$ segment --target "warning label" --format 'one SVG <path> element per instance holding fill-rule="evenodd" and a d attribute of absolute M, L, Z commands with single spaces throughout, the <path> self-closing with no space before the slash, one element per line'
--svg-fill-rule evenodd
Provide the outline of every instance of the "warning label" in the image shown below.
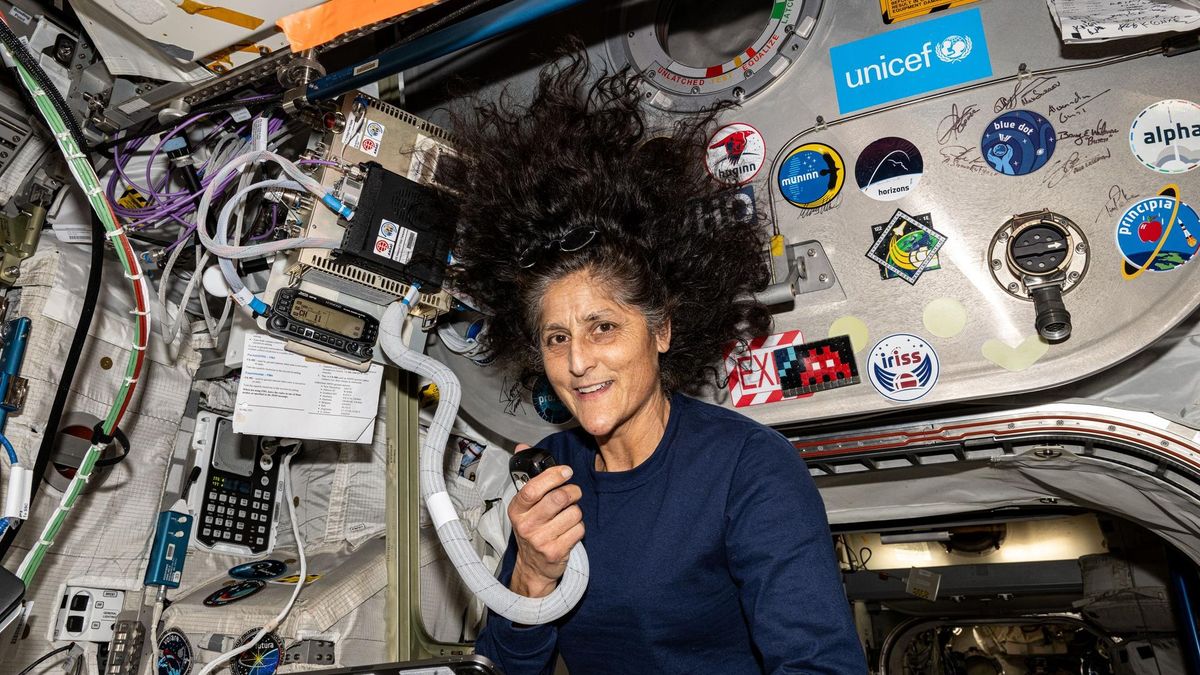
<path fill-rule="evenodd" d="M 889 24 L 910 19 L 950 8 L 975 2 L 977 0 L 880 0 L 883 23 Z"/>

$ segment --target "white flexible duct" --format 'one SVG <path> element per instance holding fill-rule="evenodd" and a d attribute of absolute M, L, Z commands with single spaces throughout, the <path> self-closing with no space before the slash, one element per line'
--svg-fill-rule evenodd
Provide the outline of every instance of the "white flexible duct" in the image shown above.
<path fill-rule="evenodd" d="M 440 392 L 439 402 L 420 454 L 420 492 L 431 516 L 439 538 L 451 561 L 468 587 L 493 611 L 516 623 L 531 625 L 547 623 L 563 616 L 577 604 L 586 588 L 589 572 L 588 558 L 581 541 L 571 551 L 565 572 L 556 589 L 545 598 L 533 599 L 516 594 L 500 583 L 481 562 L 447 494 L 442 472 L 444 452 L 451 427 L 457 415 L 461 393 L 458 379 L 449 368 L 432 358 L 408 348 L 400 335 L 410 304 L 416 302 L 418 293 L 414 287 L 405 299 L 388 307 L 381 321 L 379 342 L 385 353 L 397 366 L 433 380 Z"/>

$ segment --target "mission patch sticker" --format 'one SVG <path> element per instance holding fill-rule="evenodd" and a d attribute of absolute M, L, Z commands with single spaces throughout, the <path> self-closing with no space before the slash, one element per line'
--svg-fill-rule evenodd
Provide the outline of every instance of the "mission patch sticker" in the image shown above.
<path fill-rule="evenodd" d="M 1131 150 L 1138 161 L 1148 168 L 1161 173 L 1173 174 L 1189 172 L 1200 165 L 1200 104 L 1185 100 L 1174 99 L 1160 101 L 1145 108 L 1133 121 L 1130 131 Z"/>
<path fill-rule="evenodd" d="M 1157 196 L 1142 199 L 1128 207 L 1117 224 L 1116 243 L 1122 256 L 1122 275 L 1124 279 L 1135 279 L 1145 272 L 1166 272 L 1176 269 L 1192 259 L 1200 245 L 1194 233 L 1200 231 L 1200 222 L 1195 211 L 1180 199 L 1179 188 L 1173 184 L 1162 188 Z"/>
<path fill-rule="evenodd" d="M 875 226 L 871 229 L 876 238 L 865 256 L 880 265 L 883 279 L 898 277 L 914 285 L 927 269 L 940 269 L 937 253 L 946 242 L 947 237 L 934 229 L 929 214 L 914 217 L 898 209 L 888 223 Z"/>
<path fill-rule="evenodd" d="M 840 154 L 832 147 L 819 143 L 809 143 L 800 146 L 791 151 L 783 161 L 780 168 L 778 182 L 781 195 L 790 203 L 801 208 L 816 209 L 832 201 L 840 191 L 845 179 L 845 164 Z"/>
<path fill-rule="evenodd" d="M 867 196 L 880 201 L 892 201 L 900 199 L 909 194 L 920 181 L 923 174 L 923 160 L 920 152 L 914 144 L 904 138 L 894 137 L 885 137 L 872 142 L 860 153 L 855 166 L 855 176 L 859 189 Z"/>
<path fill-rule="evenodd" d="M 873 386 L 885 397 L 893 401 L 905 403 L 917 400 L 930 392 L 936 383 L 940 372 L 938 357 L 930 344 L 918 336 L 907 334 L 894 334 L 883 338 L 871 349 L 868 358 L 869 377 Z"/>
<path fill-rule="evenodd" d="M 719 181 L 729 184 L 743 184 L 752 180 L 759 173 L 764 163 L 766 150 L 763 136 L 751 124 L 735 123 L 722 127 L 710 138 L 707 150 L 707 166 L 711 175 Z"/>
<path fill-rule="evenodd" d="M 1051 123 L 1043 116 L 1033 111 L 1017 110 L 997 116 L 986 128 L 981 141 L 981 153 L 992 169 L 1004 175 L 1021 176 L 1029 174 L 1039 169 L 1049 161 L 1056 147 L 1057 134 Z"/>

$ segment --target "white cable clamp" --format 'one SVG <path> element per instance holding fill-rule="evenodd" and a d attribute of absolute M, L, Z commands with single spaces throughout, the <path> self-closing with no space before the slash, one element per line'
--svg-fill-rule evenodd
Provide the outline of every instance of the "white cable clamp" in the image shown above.
<path fill-rule="evenodd" d="M 133 377 L 127 377 L 123 379 L 123 386 L 133 386 L 138 382 L 139 378 Z"/>
<path fill-rule="evenodd" d="M 148 346 L 148 342 L 139 344 L 137 343 L 131 343 L 131 349 L 135 351 L 145 351 Z"/>
<path fill-rule="evenodd" d="M 0 516 L 22 520 L 26 520 L 29 514 L 31 489 L 32 485 L 32 470 L 18 465 L 10 466 L 10 472 L 7 483 L 7 492 L 5 496 L 3 511 Z"/>
<path fill-rule="evenodd" d="M 93 197 L 100 196 L 104 191 L 102 187 L 97 185 L 87 189 L 83 191 L 89 197 Z M 71 158 L 85 159 L 87 156 L 81 153 L 76 156 Z"/>
<path fill-rule="evenodd" d="M 132 274 L 125 272 L 124 275 L 125 278 L 132 281 L 139 281 L 143 279 L 144 275 L 139 272 Z"/>
<path fill-rule="evenodd" d="M 129 311 L 130 314 L 141 317 L 144 316 L 151 316 L 151 313 L 149 311 L 139 310 L 135 308 L 135 309 Z"/>
<path fill-rule="evenodd" d="M 450 497 L 446 491 L 442 491 L 429 495 L 426 501 L 426 506 L 434 525 L 435 530 L 440 528 L 445 524 L 454 520 L 459 520 L 459 517 Z"/>
<path fill-rule="evenodd" d="M 118 226 L 110 231 L 106 231 L 105 236 L 110 240 L 124 235 L 125 231 L 122 226 Z"/>

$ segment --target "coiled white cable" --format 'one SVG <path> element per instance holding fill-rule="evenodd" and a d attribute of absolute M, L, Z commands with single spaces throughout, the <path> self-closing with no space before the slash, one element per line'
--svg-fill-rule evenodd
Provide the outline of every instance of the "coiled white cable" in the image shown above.
<path fill-rule="evenodd" d="M 556 589 L 547 597 L 536 599 L 518 595 L 502 585 L 480 560 L 447 494 L 442 472 L 444 452 L 452 424 L 458 412 L 461 390 L 457 377 L 444 364 L 408 348 L 401 336 L 403 325 L 411 304 L 418 299 L 415 287 L 405 299 L 389 306 L 381 321 L 379 342 L 387 356 L 400 367 L 432 380 L 440 391 L 439 402 L 420 454 L 420 490 L 444 549 L 465 583 L 492 611 L 517 623 L 531 625 L 547 623 L 564 615 L 576 605 L 586 588 L 589 572 L 588 557 L 581 541 L 571 551 L 565 572 Z"/>

